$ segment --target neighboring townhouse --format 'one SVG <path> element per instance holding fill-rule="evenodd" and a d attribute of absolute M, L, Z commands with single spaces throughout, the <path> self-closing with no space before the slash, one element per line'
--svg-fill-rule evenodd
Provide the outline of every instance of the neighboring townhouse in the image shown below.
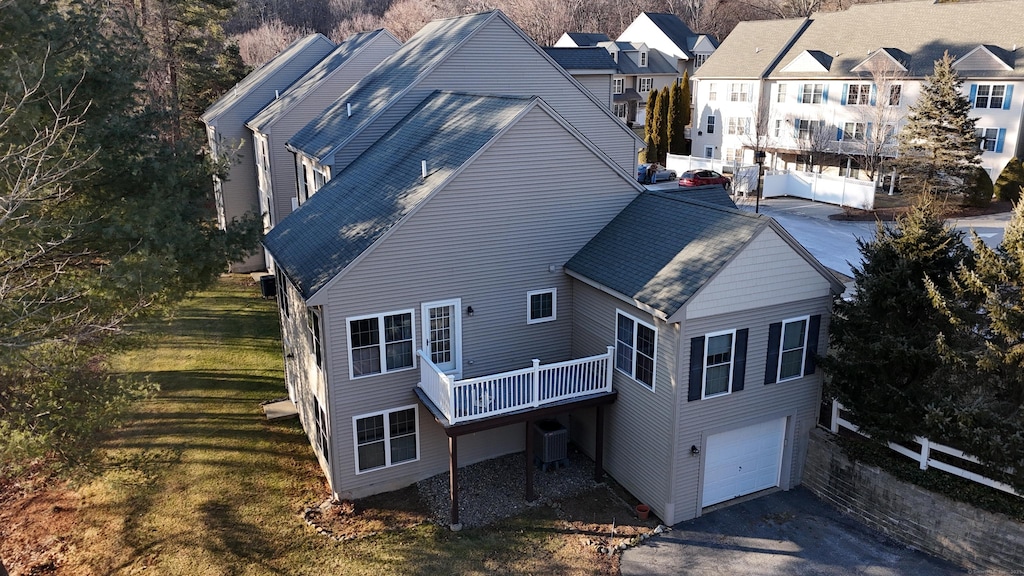
<path fill-rule="evenodd" d="M 610 37 L 603 33 L 566 32 L 555 42 L 554 47 L 559 48 L 593 47 L 598 45 L 599 43 L 611 41 Z"/>
<path fill-rule="evenodd" d="M 295 41 L 275 57 L 248 75 L 205 111 L 202 118 L 206 126 L 210 153 L 215 158 L 225 156 L 231 161 L 225 178 L 214 177 L 214 188 L 219 226 L 223 229 L 232 221 L 248 214 L 260 215 L 262 210 L 259 198 L 254 146 L 251 133 L 246 126 L 247 122 L 336 47 L 333 41 L 320 34 L 312 34 Z M 263 251 L 259 251 L 243 262 L 231 263 L 231 272 L 248 272 L 265 269 Z"/>
<path fill-rule="evenodd" d="M 675 62 L 679 78 L 687 71 L 691 77 L 703 64 L 718 47 L 718 42 L 713 36 L 695 33 L 674 14 L 643 12 L 619 35 L 616 41 L 634 43 L 644 43 L 650 50 L 656 50 Z"/>
<path fill-rule="evenodd" d="M 680 76 L 674 62 L 656 50 L 651 50 L 642 42 L 632 43 L 620 41 L 599 43 L 599 46 L 607 50 L 616 62 L 618 72 L 612 79 L 613 113 L 629 125 L 644 125 L 646 117 L 646 106 L 650 93 L 654 90 L 662 91 L 673 84 Z"/>
<path fill-rule="evenodd" d="M 526 450 L 526 494 L 531 497 L 533 422 L 557 418 L 570 432 L 573 441 L 594 459 L 597 477 L 604 468 L 669 524 L 699 515 L 705 506 L 775 486 L 789 488 L 800 482 L 808 432 L 816 420 L 822 381 L 813 358 L 825 346 L 831 298 L 843 287 L 769 217 L 740 212 L 722 192 L 650 193 L 636 183 L 630 167 L 624 168 L 542 98 L 432 91 L 266 236 L 265 246 L 276 263 L 287 388 L 336 497 L 351 498 L 394 489 L 448 470 L 453 472 L 451 522 L 458 525 L 458 469 L 466 464 Z M 556 178 L 568 165 L 586 178 Z"/>
<path fill-rule="evenodd" d="M 300 205 L 334 175 L 342 170 L 434 90 L 469 90 L 474 92 L 510 95 L 539 96 L 577 129 L 585 132 L 589 140 L 610 156 L 624 170 L 633 172 L 642 142 L 622 122 L 608 121 L 614 118 L 608 106 L 565 71 L 499 10 L 431 22 L 359 82 L 339 97 L 336 102 L 291 138 L 287 145 L 295 154 L 296 169 L 300 175 L 298 195 Z M 386 161 L 376 168 L 380 178 L 387 178 L 391 168 Z M 560 171 L 568 173 L 575 168 L 566 163 Z"/>
<path fill-rule="evenodd" d="M 264 217 L 264 234 L 297 207 L 296 184 L 293 156 L 285 146 L 288 139 L 331 104 L 343 93 L 401 46 L 401 42 L 387 30 L 377 30 L 356 34 L 348 38 L 245 124 L 252 132 L 255 151 L 259 205 Z"/>
<path fill-rule="evenodd" d="M 794 168 L 825 163 L 842 172 L 876 164 L 897 154 L 897 135 L 934 64 L 946 51 L 955 58 L 954 67 L 963 81 L 963 95 L 971 100 L 971 116 L 976 117 L 982 165 L 994 180 L 1010 158 L 1023 152 L 1024 93 L 1024 60 L 1016 54 L 1024 45 L 1024 0 L 1007 0 L 964 3 L 910 2 L 856 5 L 843 12 L 815 14 L 806 19 L 741 23 L 697 75 L 696 101 L 702 133 L 694 137 L 694 151 L 719 158 L 752 161 L 751 132 L 763 134 L 768 143 L 768 166 Z"/>
<path fill-rule="evenodd" d="M 608 52 L 602 47 L 545 47 L 544 52 L 581 84 L 593 93 L 599 100 L 611 109 L 613 104 L 612 80 L 618 69 L 616 63 Z"/>

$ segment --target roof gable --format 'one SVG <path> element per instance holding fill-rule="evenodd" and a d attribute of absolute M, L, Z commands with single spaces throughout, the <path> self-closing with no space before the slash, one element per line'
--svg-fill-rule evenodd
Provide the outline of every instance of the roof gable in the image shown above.
<path fill-rule="evenodd" d="M 313 65 L 335 48 L 335 44 L 324 35 L 317 33 L 297 39 L 273 58 L 250 73 L 207 109 L 202 116 L 202 120 L 207 123 L 213 122 L 220 116 L 255 95 L 268 81 L 276 84 L 265 89 L 267 101 L 274 96 L 270 90 L 284 90 Z M 310 64 L 304 66 L 295 74 L 282 81 L 274 78 L 295 62 L 304 58 L 310 60 Z M 254 112 L 262 109 L 266 102 L 262 102 Z"/>
<path fill-rule="evenodd" d="M 806 18 L 785 20 L 749 21 L 739 22 L 734 30 L 699 69 L 695 72 L 694 77 L 702 79 L 721 78 L 760 78 L 766 76 L 778 63 L 785 52 L 809 22 Z"/>
<path fill-rule="evenodd" d="M 565 32 L 556 45 L 560 47 L 590 47 L 595 46 L 601 42 L 609 41 L 610 39 L 606 34 L 602 33 L 570 32 Z"/>
<path fill-rule="evenodd" d="M 819 50 L 805 50 L 799 54 L 789 63 L 782 68 L 781 72 L 813 72 L 815 73 L 828 72 L 831 66 L 833 57 Z"/>
<path fill-rule="evenodd" d="M 343 171 L 267 234 L 264 244 L 277 263 L 305 297 L 309 298 L 352 264 L 431 195 L 442 187 L 472 158 L 540 101 L 534 98 L 482 96 L 437 91 L 432 94 Z M 380 166 L 389 165 L 388 178 L 379 178 Z M 427 163 L 427 176 L 423 177 L 420 166 L 424 159 Z"/>
<path fill-rule="evenodd" d="M 992 45 L 980 45 L 952 63 L 955 70 L 962 71 L 1010 71 L 1014 70 L 1013 61 L 1013 53 Z"/>
<path fill-rule="evenodd" d="M 567 270 L 638 303 L 663 313 L 666 318 L 672 315 L 705 286 L 770 220 L 766 217 L 687 198 L 675 193 L 646 192 L 637 197 L 566 264 Z"/>
<path fill-rule="evenodd" d="M 853 72 L 871 72 L 875 70 L 890 70 L 902 72 L 907 72 L 911 59 L 910 55 L 896 48 L 881 48 L 870 53 L 870 55 L 850 70 Z"/>
<path fill-rule="evenodd" d="M 249 121 L 248 125 L 255 131 L 263 131 L 334 75 L 363 50 L 375 41 L 391 41 L 396 48 L 401 45 L 400 41 L 384 28 L 372 31 L 355 34 L 340 44 L 331 52 Z"/>

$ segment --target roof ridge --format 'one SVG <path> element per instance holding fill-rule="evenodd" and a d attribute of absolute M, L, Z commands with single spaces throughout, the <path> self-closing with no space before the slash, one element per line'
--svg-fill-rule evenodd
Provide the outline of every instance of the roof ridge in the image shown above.
<path fill-rule="evenodd" d="M 640 194 L 647 194 L 652 196 L 695 205 L 702 207 L 716 210 L 738 215 L 763 222 L 767 222 L 769 218 L 762 214 L 758 213 L 752 213 L 743 210 L 701 200 L 686 197 L 676 192 L 672 192 L 660 190 L 646 190 Z"/>

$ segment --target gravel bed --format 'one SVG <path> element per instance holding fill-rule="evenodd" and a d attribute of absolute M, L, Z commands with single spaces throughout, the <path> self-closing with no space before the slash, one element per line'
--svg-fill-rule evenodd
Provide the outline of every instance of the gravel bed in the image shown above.
<path fill-rule="evenodd" d="M 464 527 L 475 527 L 484 526 L 518 514 L 530 506 L 525 499 L 525 453 L 521 452 L 470 465 L 459 469 L 459 520 Z M 546 472 L 534 467 L 534 492 L 538 500 L 532 503 L 552 501 L 576 495 L 597 486 L 593 479 L 594 462 L 579 451 L 569 447 L 569 464 L 564 467 L 549 468 Z M 450 524 L 449 474 L 446 472 L 419 482 L 418 489 L 423 500 L 430 509 L 434 520 L 443 525 Z"/>

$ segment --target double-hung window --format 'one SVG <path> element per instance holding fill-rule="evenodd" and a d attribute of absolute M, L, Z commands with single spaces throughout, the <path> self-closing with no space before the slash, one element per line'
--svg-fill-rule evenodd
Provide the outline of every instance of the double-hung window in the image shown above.
<path fill-rule="evenodd" d="M 638 55 L 639 65 L 641 67 L 648 67 L 648 52 L 644 51 L 640 51 Z"/>
<path fill-rule="evenodd" d="M 639 92 L 644 93 L 651 92 L 653 85 L 653 78 L 649 77 L 639 77 Z"/>
<path fill-rule="evenodd" d="M 315 434 L 317 445 L 321 454 L 326 462 L 330 463 L 330 454 L 328 436 L 328 431 L 326 413 L 315 395 L 313 399 L 315 423 Z"/>
<path fill-rule="evenodd" d="M 617 316 L 616 339 L 616 356 L 615 363 L 616 369 L 653 390 L 654 385 L 657 331 L 655 327 L 618 310 Z"/>
<path fill-rule="evenodd" d="M 702 397 L 705 398 L 730 393 L 733 367 L 733 349 L 735 337 L 735 330 L 724 333 L 706 336 L 705 346 L 704 387 Z"/>
<path fill-rule="evenodd" d="M 288 281 L 282 270 L 280 268 L 277 272 L 277 289 L 280 308 L 286 317 L 290 317 L 290 311 L 288 287 Z"/>
<path fill-rule="evenodd" d="M 823 102 L 824 88 L 824 84 L 818 83 L 807 83 L 802 86 L 800 102 L 806 104 L 819 104 Z"/>
<path fill-rule="evenodd" d="M 889 90 L 888 103 L 889 106 L 898 106 L 901 104 L 902 96 L 902 86 L 898 84 L 890 86 Z"/>
<path fill-rule="evenodd" d="M 527 323 L 532 324 L 552 321 L 556 319 L 556 288 L 532 291 L 527 293 Z"/>
<path fill-rule="evenodd" d="M 787 96 L 787 84 L 781 83 L 776 85 L 776 102 L 781 103 L 785 103 Z"/>
<path fill-rule="evenodd" d="M 418 460 L 418 414 L 415 406 L 409 406 L 390 411 L 353 417 L 353 429 L 356 453 L 356 474 L 407 462 Z"/>
<path fill-rule="evenodd" d="M 617 102 L 613 104 L 613 111 L 616 116 L 621 119 L 625 119 L 626 115 L 626 104 Z"/>
<path fill-rule="evenodd" d="M 707 59 L 709 55 L 707 54 L 694 54 L 694 70 L 700 68 Z"/>
<path fill-rule="evenodd" d="M 871 89 L 871 83 L 857 83 L 848 85 L 844 105 L 867 105 L 870 103 Z"/>
<path fill-rule="evenodd" d="M 612 82 L 613 92 L 615 94 L 622 94 L 624 91 L 624 78 L 613 78 Z"/>
<path fill-rule="evenodd" d="M 749 329 L 719 331 L 691 338 L 689 389 L 688 400 L 693 401 L 725 395 L 742 390 L 746 366 L 746 351 Z"/>
<path fill-rule="evenodd" d="M 808 317 L 798 319 L 788 320 L 783 323 L 781 341 L 778 370 L 778 382 L 803 377 L 805 352 L 806 346 Z"/>
<path fill-rule="evenodd" d="M 802 140 L 810 140 L 815 134 L 820 125 L 819 121 L 802 119 L 795 120 L 796 138 Z"/>
<path fill-rule="evenodd" d="M 814 373 L 820 325 L 821 315 L 813 315 L 788 319 L 769 326 L 768 348 L 766 357 L 765 384 L 794 380 Z"/>
<path fill-rule="evenodd" d="M 747 83 L 730 83 L 730 101 L 735 102 L 750 102 L 750 85 Z"/>
<path fill-rule="evenodd" d="M 414 364 L 413 337 L 413 311 L 406 310 L 396 312 L 367 316 L 348 318 L 347 322 L 349 331 L 351 378 L 386 373 L 411 368 Z"/>
<path fill-rule="evenodd" d="M 714 82 L 708 84 L 708 101 L 717 101 L 717 86 Z"/>
<path fill-rule="evenodd" d="M 706 131 L 709 135 L 715 133 L 716 117 L 712 115 L 708 115 L 706 123 Z"/>
<path fill-rule="evenodd" d="M 749 133 L 750 119 L 748 118 L 742 118 L 730 117 L 728 120 L 727 129 L 727 133 L 731 135 L 744 135 Z"/>
<path fill-rule="evenodd" d="M 314 355 L 317 366 L 322 368 L 322 357 L 321 334 L 320 315 L 311 308 L 308 308 L 307 325 L 310 333 L 311 341 L 311 348 Z"/>
<path fill-rule="evenodd" d="M 976 132 L 981 150 L 998 153 L 1002 152 L 1005 138 L 1006 129 L 994 128 L 990 128 L 978 127 Z"/>
<path fill-rule="evenodd" d="M 865 138 L 865 123 L 859 122 L 846 122 L 841 130 L 839 131 L 837 140 L 850 141 L 863 141 Z"/>
<path fill-rule="evenodd" d="M 989 84 L 979 84 L 972 87 L 972 96 L 974 108 L 993 108 L 997 109 L 1004 108 L 1004 100 L 1007 96 L 1007 85 Z"/>

